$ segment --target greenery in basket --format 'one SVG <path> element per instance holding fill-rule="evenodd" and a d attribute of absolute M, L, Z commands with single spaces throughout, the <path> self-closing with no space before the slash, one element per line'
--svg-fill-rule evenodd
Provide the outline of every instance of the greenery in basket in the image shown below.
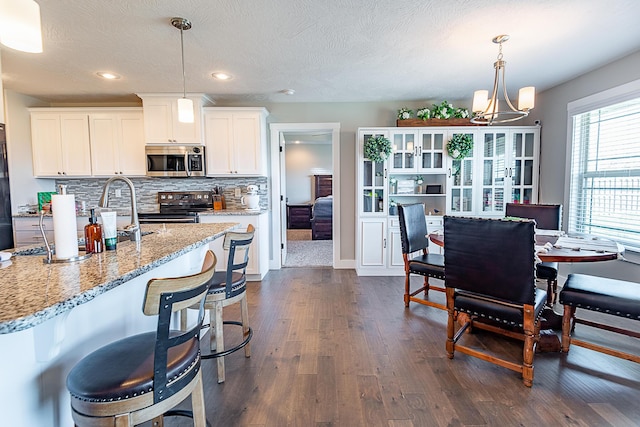
<path fill-rule="evenodd" d="M 430 109 L 425 107 L 425 108 L 418 109 L 416 115 L 418 116 L 417 117 L 423 120 L 427 120 L 427 119 L 431 118 L 431 113 Z"/>
<path fill-rule="evenodd" d="M 454 107 L 449 103 L 445 100 L 440 104 L 435 104 L 431 110 L 431 117 L 439 119 L 462 118 L 468 118 L 469 116 L 468 110 L 464 108 L 458 108 Z"/>
<path fill-rule="evenodd" d="M 455 134 L 454 135 L 447 144 L 447 151 L 450 156 L 454 159 L 462 159 L 466 157 L 470 154 L 473 149 L 473 140 L 470 134 Z"/>
<path fill-rule="evenodd" d="M 413 110 L 412 110 L 405 108 L 400 108 L 402 109 L 398 110 L 397 118 L 401 120 L 405 119 L 409 119 L 411 118 L 413 114 Z"/>
<path fill-rule="evenodd" d="M 392 151 L 391 142 L 386 138 L 382 136 L 377 136 L 375 137 L 371 137 L 365 141 L 364 146 L 364 156 L 370 160 L 376 162 L 384 162 L 388 158 Z"/>

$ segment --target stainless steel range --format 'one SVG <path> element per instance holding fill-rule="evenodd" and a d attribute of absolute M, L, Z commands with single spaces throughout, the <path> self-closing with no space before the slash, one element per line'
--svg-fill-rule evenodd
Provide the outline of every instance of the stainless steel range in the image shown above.
<path fill-rule="evenodd" d="M 190 192 L 158 192 L 159 213 L 138 213 L 140 223 L 195 223 L 199 222 L 197 213 L 212 209 L 212 194 L 208 191 L 192 191 Z"/>

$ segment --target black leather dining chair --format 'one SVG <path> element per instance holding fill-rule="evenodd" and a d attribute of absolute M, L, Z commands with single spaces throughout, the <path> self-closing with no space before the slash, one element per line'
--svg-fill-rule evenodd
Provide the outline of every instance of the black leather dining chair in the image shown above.
<path fill-rule="evenodd" d="M 534 222 L 529 220 L 512 221 L 499 219 L 467 218 L 444 216 L 444 238 L 445 280 L 448 316 L 446 349 L 448 357 L 453 360 L 455 350 L 460 352 L 521 373 L 524 384 L 531 387 L 534 375 L 533 359 L 536 344 L 539 340 L 540 316 L 545 305 L 546 292 L 535 287 L 535 245 Z M 459 341 L 470 326 L 486 330 L 524 341 L 522 361 L 517 363 L 460 343 Z M 462 327 L 456 331 L 457 323 L 464 323 Z"/>
<path fill-rule="evenodd" d="M 537 228 L 551 230 L 560 230 L 562 222 L 562 205 L 558 204 L 525 204 L 507 203 L 505 213 L 506 217 L 513 217 L 535 219 Z M 551 307 L 554 304 L 557 293 L 558 262 L 542 262 L 537 265 L 537 278 L 543 280 L 547 280 L 547 305 Z"/>
<path fill-rule="evenodd" d="M 445 310 L 447 308 L 442 304 L 428 300 L 428 293 L 430 289 L 442 292 L 446 290 L 442 287 L 434 286 L 429 283 L 429 278 L 444 280 L 444 257 L 440 254 L 432 254 L 428 252 L 429 240 L 427 236 L 428 232 L 423 204 L 398 205 L 402 249 L 405 271 L 405 288 L 404 299 L 405 307 L 409 307 L 411 301 Z M 416 274 L 424 277 L 423 286 L 411 292 L 410 285 L 410 274 Z M 417 296 L 420 292 L 424 292 L 424 298 Z"/>

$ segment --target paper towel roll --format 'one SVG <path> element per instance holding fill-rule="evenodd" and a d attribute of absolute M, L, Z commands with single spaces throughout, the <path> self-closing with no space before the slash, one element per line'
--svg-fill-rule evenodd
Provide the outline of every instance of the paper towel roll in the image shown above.
<path fill-rule="evenodd" d="M 66 259 L 78 256 L 77 227 L 76 221 L 75 200 L 74 195 L 69 195 L 57 194 L 52 196 L 52 207 L 55 245 L 55 255 L 57 259 Z"/>

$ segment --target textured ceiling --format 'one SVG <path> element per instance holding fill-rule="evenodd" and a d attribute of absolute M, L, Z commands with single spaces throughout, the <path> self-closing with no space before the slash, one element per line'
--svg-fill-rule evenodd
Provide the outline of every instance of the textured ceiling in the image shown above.
<path fill-rule="evenodd" d="M 346 102 L 448 100 L 470 99 L 474 89 L 490 89 L 497 49 L 490 39 L 504 32 L 512 37 L 503 47 L 509 91 L 531 84 L 542 91 L 640 49 L 639 0 L 392 0 L 108 0 L 37 0 L 41 7 L 44 53 L 28 54 L 2 47 L 2 76 L 5 88 L 56 103 L 75 102 L 138 101 L 135 92 L 181 92 L 180 35 L 169 21 L 174 15 L 192 20 L 193 28 L 184 33 L 187 91 L 207 93 L 217 104 L 250 102 Z M 228 71 L 235 79 L 221 83 L 210 78 L 213 71 Z M 123 78 L 107 82 L 95 76 L 97 71 L 113 71 Z M 291 88 L 297 92 L 289 97 L 279 91 Z"/>

